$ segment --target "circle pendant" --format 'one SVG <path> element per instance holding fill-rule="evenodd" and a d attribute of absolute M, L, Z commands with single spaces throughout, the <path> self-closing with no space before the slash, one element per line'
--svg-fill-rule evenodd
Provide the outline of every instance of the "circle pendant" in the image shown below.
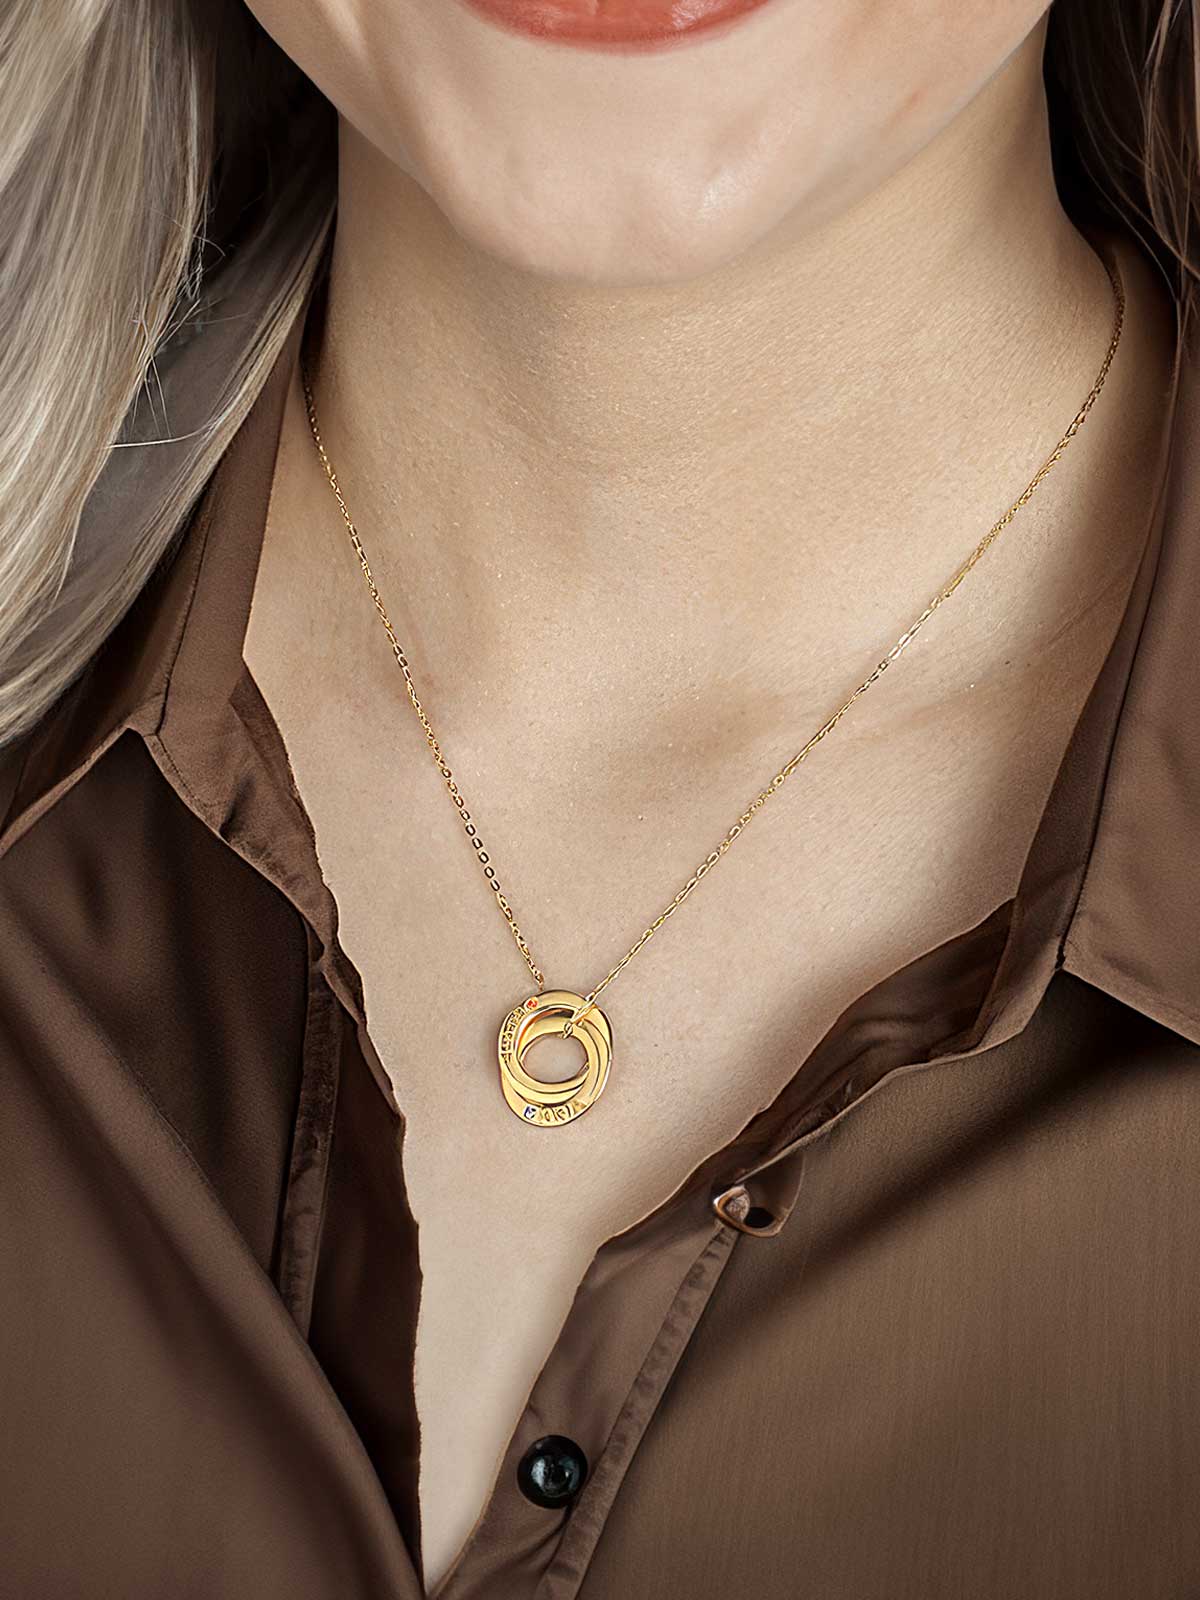
<path fill-rule="evenodd" d="M 611 1025 L 605 1013 L 594 1003 L 575 1023 L 571 1034 L 581 1042 L 586 1059 L 579 1073 L 560 1082 L 546 1082 L 532 1077 L 524 1067 L 525 1053 L 541 1037 L 566 1034 L 566 1022 L 585 998 L 571 991 L 555 990 L 522 1000 L 505 1018 L 499 1033 L 498 1049 L 501 1087 L 508 1106 L 525 1123 L 540 1126 L 562 1126 L 578 1118 L 597 1100 L 607 1083 L 612 1051 Z"/>

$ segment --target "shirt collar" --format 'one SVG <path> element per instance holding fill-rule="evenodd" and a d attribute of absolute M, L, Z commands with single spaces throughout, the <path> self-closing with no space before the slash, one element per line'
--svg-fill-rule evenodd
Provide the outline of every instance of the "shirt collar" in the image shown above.
<path fill-rule="evenodd" d="M 1194 866 L 1200 854 L 1200 658 L 1195 645 L 1200 625 L 1200 400 L 1200 355 L 1180 334 L 1168 402 L 1173 408 L 1155 524 L 1115 653 L 1129 666 L 1115 665 L 1109 685 L 1099 692 L 1120 701 L 1109 739 L 1099 742 L 1093 760 L 1099 768 L 1090 806 L 1077 822 L 1061 803 L 1047 821 L 1057 834 L 1076 827 L 1079 889 L 1063 939 L 1063 967 L 1200 1045 L 1200 972 L 1196 956 L 1200 923 Z M 1048 834 L 1034 863 L 1044 872 L 1055 847 Z"/>
<path fill-rule="evenodd" d="M 1200 541 L 1193 534 L 1200 508 L 1200 461 L 1190 445 L 1200 425 L 1198 356 L 1179 338 L 1156 504 L 1144 553 L 1119 633 L 1076 728 L 1029 855 L 1015 900 L 982 943 L 996 937 L 1003 952 L 989 995 L 964 1035 L 964 1050 L 983 1048 L 1024 1021 L 1059 964 L 1200 1043 L 1200 1018 L 1194 957 L 1198 919 L 1189 874 L 1200 843 L 1200 665 L 1192 647 L 1200 608 Z M 30 736 L 0 762 L 0 851 L 16 841 L 123 731 L 144 737 L 187 802 L 283 889 L 316 929 L 326 950 L 334 986 L 363 1022 L 357 979 L 337 950 L 335 907 L 323 883 L 281 740 L 241 657 L 284 411 L 306 323 L 323 316 L 328 253 L 269 376 L 193 512 L 171 559 L 163 563 L 88 670 Z M 108 492 L 87 508 L 85 539 L 100 544 L 122 514 L 120 497 Z M 880 1005 L 888 1000 L 887 982 L 874 991 Z M 845 1026 L 862 1024 L 852 1007 Z M 176 365 L 186 378 L 186 352 Z"/>

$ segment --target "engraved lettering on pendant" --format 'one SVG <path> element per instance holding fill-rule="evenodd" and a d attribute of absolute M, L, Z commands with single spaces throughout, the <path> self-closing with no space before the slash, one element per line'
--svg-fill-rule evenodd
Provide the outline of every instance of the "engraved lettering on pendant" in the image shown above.
<path fill-rule="evenodd" d="M 522 1000 L 505 1018 L 499 1031 L 498 1050 L 501 1087 L 508 1106 L 523 1122 L 540 1127 L 561 1127 L 580 1117 L 598 1098 L 607 1083 L 612 1051 L 611 1025 L 605 1013 L 594 1003 L 573 1025 L 572 1034 L 583 1048 L 585 1061 L 578 1073 L 558 1083 L 536 1079 L 527 1069 L 526 1056 L 539 1038 L 563 1035 L 574 1010 L 584 1004 L 583 997 L 573 991 L 550 991 Z"/>

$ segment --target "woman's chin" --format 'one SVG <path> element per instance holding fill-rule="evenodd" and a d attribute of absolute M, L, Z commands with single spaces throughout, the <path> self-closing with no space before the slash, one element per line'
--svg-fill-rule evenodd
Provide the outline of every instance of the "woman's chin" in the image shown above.
<path fill-rule="evenodd" d="M 754 182 L 680 181 L 671 175 L 658 181 L 644 170 L 627 178 L 613 168 L 595 171 L 566 168 L 559 174 L 544 164 L 532 182 L 504 182 L 500 174 L 481 173 L 478 163 L 454 173 L 423 173 L 416 179 L 448 225 L 469 247 L 524 274 L 615 289 L 678 284 L 716 272 L 747 252 L 773 231 L 795 198 L 781 195 L 778 206 L 772 204 L 768 185 Z"/>

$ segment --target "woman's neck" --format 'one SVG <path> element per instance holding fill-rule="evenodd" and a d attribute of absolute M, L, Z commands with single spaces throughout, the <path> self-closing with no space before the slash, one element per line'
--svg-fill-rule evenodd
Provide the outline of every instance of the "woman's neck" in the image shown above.
<path fill-rule="evenodd" d="M 323 431 L 396 622 L 410 637 L 437 639 L 434 671 L 469 657 L 478 673 L 442 692 L 473 699 L 480 682 L 522 673 L 529 685 L 553 681 L 556 661 L 584 644 L 610 657 L 608 693 L 619 692 L 621 641 L 638 640 L 634 676 L 690 661 L 684 692 L 705 689 L 714 672 L 706 645 L 718 620 L 730 655 L 783 696 L 817 658 L 840 683 L 896 635 L 1020 491 L 1077 410 L 1094 377 L 1112 328 L 1112 293 L 1101 263 L 1062 211 L 1051 172 L 1041 79 L 1040 28 L 947 128 L 888 183 L 824 225 L 773 235 L 717 272 L 683 283 L 615 287 L 545 279 L 475 251 L 454 232 L 422 189 L 348 127 L 343 130 L 340 210 L 324 331 L 314 370 Z M 987 675 L 977 633 L 962 629 L 974 673 Z M 809 629 L 809 654 L 795 652 L 797 618 Z"/>

